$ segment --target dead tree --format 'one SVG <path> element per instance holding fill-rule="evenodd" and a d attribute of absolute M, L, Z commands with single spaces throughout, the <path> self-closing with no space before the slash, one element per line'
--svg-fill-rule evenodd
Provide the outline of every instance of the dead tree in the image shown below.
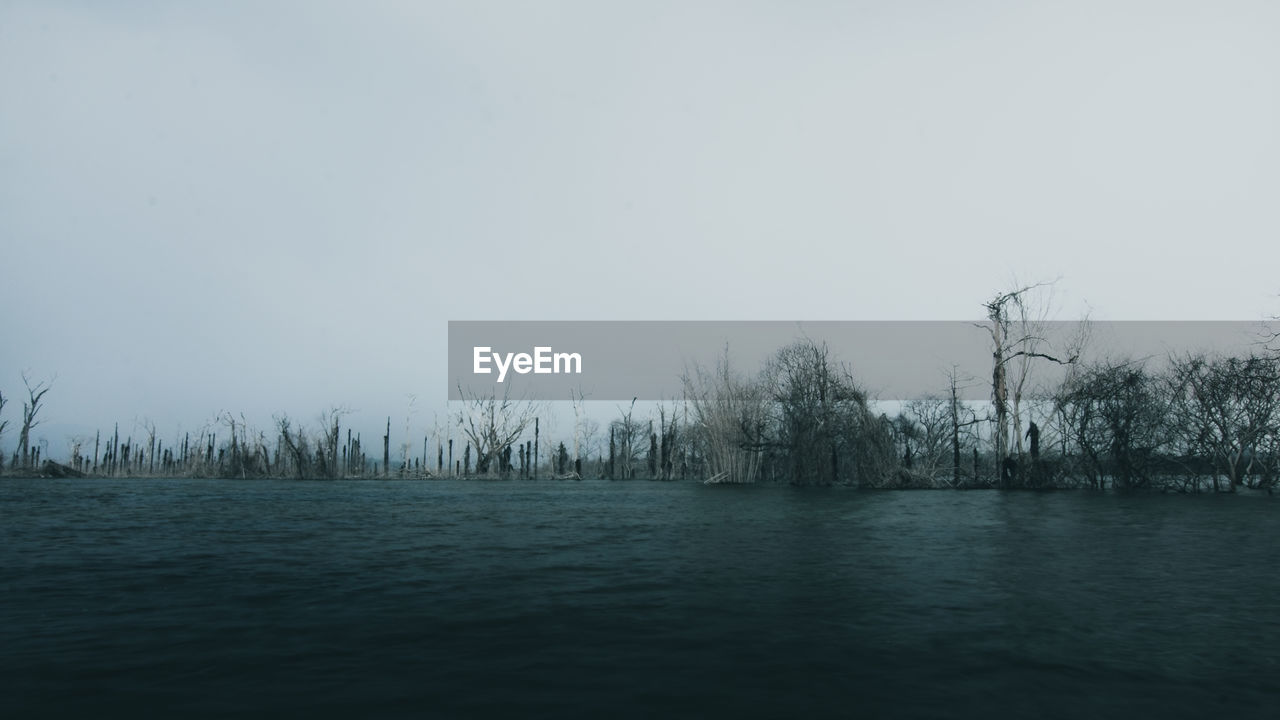
<path fill-rule="evenodd" d="M 637 399 L 633 398 L 626 411 L 618 405 L 619 417 L 610 424 L 611 438 L 611 455 L 613 459 L 611 479 L 633 479 L 636 475 L 636 469 L 644 449 L 644 432 L 639 421 L 634 418 L 634 410 Z"/>
<path fill-rule="evenodd" d="M 1280 357 L 1253 355 L 1245 357 L 1212 358 L 1201 355 L 1175 359 L 1170 372 L 1172 399 L 1170 414 L 1186 436 L 1185 444 L 1189 451 L 1199 453 L 1213 464 L 1212 477 L 1214 489 L 1219 491 L 1219 474 L 1225 475 L 1228 481 L 1228 490 L 1234 492 L 1250 473 L 1253 464 L 1266 454 L 1263 449 L 1269 444 L 1268 438 L 1276 435 L 1280 416 Z"/>
<path fill-rule="evenodd" d="M 498 469 L 502 469 L 503 455 L 537 417 L 541 404 L 524 399 L 513 399 L 505 394 L 501 399 L 494 393 L 481 396 L 464 391 L 459 387 L 465 404 L 456 416 L 456 422 L 476 451 L 476 474 L 485 475 L 491 471 L 494 461 L 498 461 Z"/>
<path fill-rule="evenodd" d="M 32 467 L 32 459 L 30 447 L 30 432 L 41 423 L 37 418 L 44 395 L 48 392 L 51 386 L 49 382 L 43 381 L 37 383 L 33 386 L 24 371 L 21 378 L 28 393 L 28 398 L 23 407 L 23 421 L 20 433 L 19 446 L 24 470 Z"/>
<path fill-rule="evenodd" d="M 1009 450 L 1010 418 L 1010 391 L 1007 365 L 1018 360 L 1020 372 L 1014 387 L 1014 417 L 1019 452 L 1021 448 L 1020 416 L 1018 408 L 1031 360 L 1042 359 L 1058 364 L 1071 364 L 1077 361 L 1078 353 L 1062 359 L 1039 350 L 1044 339 L 1040 334 L 1037 320 L 1032 320 L 1027 301 L 1027 293 L 1046 285 L 1039 283 L 999 295 L 986 303 L 989 325 L 983 326 L 990 334 L 992 341 L 992 401 L 996 427 L 994 440 L 997 469 L 1001 487 L 1007 489 L 1015 485 L 1017 460 L 1012 459 Z"/>
<path fill-rule="evenodd" d="M 318 457 L 320 461 L 319 474 L 323 477 L 335 479 L 341 476 L 342 472 L 339 460 L 340 419 L 350 411 L 345 407 L 332 407 L 320 415 L 319 420 L 321 431 L 318 441 Z"/>
<path fill-rule="evenodd" d="M 953 487 L 959 487 L 961 483 L 961 429 L 967 430 L 980 422 L 975 413 L 970 409 L 966 408 L 967 414 L 964 420 L 961 420 L 961 411 L 956 374 L 957 370 L 954 365 L 949 375 L 950 395 L 949 413 L 951 424 L 951 444 L 952 448 L 953 482 Z M 978 481 L 976 451 L 975 447 L 974 472 L 974 483 Z"/>
<path fill-rule="evenodd" d="M 154 422 L 148 420 L 144 420 L 143 425 L 148 435 L 148 474 L 153 476 L 155 468 L 156 438 L 156 430 Z"/>
<path fill-rule="evenodd" d="M 686 427 L 694 427 L 706 474 L 710 477 L 723 477 L 738 483 L 755 483 L 761 475 L 764 453 L 756 439 L 760 436 L 768 415 L 768 399 L 761 384 L 742 377 L 731 369 L 727 349 L 712 371 L 695 364 L 684 377 L 685 394 L 694 417 Z"/>
<path fill-rule="evenodd" d="M 388 416 L 386 428 L 386 432 L 384 436 L 384 449 L 383 472 L 384 476 L 389 474 L 389 446 L 390 424 L 390 417 Z"/>
<path fill-rule="evenodd" d="M 1 440 L 8 425 L 8 421 L 0 418 L 0 438 Z M 3 410 L 8 401 L 4 396 L 3 393 L 0 393 L 0 415 L 3 415 Z M 0 470 L 2 470 L 4 461 L 3 453 L 0 453 Z"/>
<path fill-rule="evenodd" d="M 291 421 L 287 415 L 281 415 L 276 418 L 277 428 L 279 432 L 280 441 L 284 446 L 293 465 L 298 479 L 306 479 L 309 475 L 312 456 L 305 430 L 300 426 L 295 429 L 291 426 Z"/>
<path fill-rule="evenodd" d="M 667 417 L 667 408 L 660 404 L 658 408 L 659 418 L 659 473 L 662 480 L 671 480 L 673 476 L 673 466 L 676 437 L 676 419 L 673 407 L 669 423 Z"/>
<path fill-rule="evenodd" d="M 953 474 L 947 464 L 949 459 L 954 461 L 956 449 L 953 443 L 953 430 L 956 423 L 947 399 L 937 395 L 930 395 L 907 402 L 896 419 L 893 427 L 903 444 L 903 469 L 907 473 L 899 475 L 903 480 L 910 481 L 915 486 L 933 486 L 943 475 Z"/>

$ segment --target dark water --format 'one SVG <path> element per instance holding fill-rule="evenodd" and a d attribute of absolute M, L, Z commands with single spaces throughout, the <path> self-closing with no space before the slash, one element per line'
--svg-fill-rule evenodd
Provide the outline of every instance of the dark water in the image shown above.
<path fill-rule="evenodd" d="M 1156 717 L 1274 717 L 1280 710 L 1280 504 L 1270 498 L 857 491 L 658 483 L 97 481 L 6 480 L 0 484 L 0 694 L 5 715 L 222 714 L 605 717 L 687 716 Z"/>

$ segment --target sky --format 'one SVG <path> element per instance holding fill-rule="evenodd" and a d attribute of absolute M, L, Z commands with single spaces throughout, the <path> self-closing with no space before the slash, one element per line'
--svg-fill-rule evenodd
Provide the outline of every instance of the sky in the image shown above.
<path fill-rule="evenodd" d="M 54 380 L 42 429 L 56 453 L 66 435 L 150 420 L 171 434 L 232 410 L 263 426 L 279 411 L 307 420 L 329 406 L 348 406 L 358 427 L 421 427 L 443 417 L 448 320 L 939 320 L 980 318 L 984 301 L 1019 282 L 1053 280 L 1056 318 L 1250 320 L 1280 314 L 1280 202 L 1280 42 L 1280 5 L 1266 2 L 663 2 L 5 2 L 0 3 L 0 391 L 12 399 L 0 448 L 14 447 L 23 373 Z"/>

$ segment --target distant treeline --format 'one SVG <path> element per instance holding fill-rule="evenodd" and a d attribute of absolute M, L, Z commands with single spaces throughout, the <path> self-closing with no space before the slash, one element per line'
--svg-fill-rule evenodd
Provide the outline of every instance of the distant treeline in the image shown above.
<path fill-rule="evenodd" d="M 542 431 L 543 404 L 493 396 L 466 396 L 445 428 L 421 437 L 421 453 L 403 437 L 393 464 L 391 421 L 371 455 L 359 435 L 342 426 L 344 409 L 329 410 L 311 430 L 282 414 L 268 431 L 252 430 L 243 418 L 224 413 L 215 427 L 164 442 L 151 425 L 142 437 L 121 436 L 118 427 L 72 443 L 69 457 L 54 461 L 30 442 L 49 384 L 27 382 L 18 446 L 0 470 L 10 475 L 338 479 L 467 477 L 505 479 L 583 478 L 681 480 L 739 483 L 841 484 L 867 488 L 1093 488 L 1233 491 L 1242 486 L 1270 490 L 1280 476 L 1280 356 L 1263 346 L 1246 356 L 1182 355 L 1159 362 L 1123 359 L 1083 361 L 1087 331 L 1061 348 L 1046 347 L 1029 298 L 1035 285 L 999 295 L 986 304 L 993 352 L 989 402 L 979 407 L 959 400 L 961 385 L 978 381 L 951 376 L 937 394 L 901 403 L 892 417 L 858 385 L 850 369 L 832 360 L 825 345 L 804 339 L 779 350 L 758 374 L 746 377 L 733 371 L 728 352 L 715 368 L 695 367 L 684 379 L 684 397 L 637 418 L 634 401 L 603 428 L 577 413 L 569 436 L 549 439 Z M 1034 368 L 1047 362 L 1066 368 L 1062 381 L 1047 387 L 1031 382 Z M 8 427 L 3 415 L 7 399 L 0 395 L 0 437 Z"/>
<path fill-rule="evenodd" d="M 473 397 L 454 421 L 462 430 L 459 440 L 422 438 L 421 453 L 391 462 L 391 421 L 371 457 L 360 436 L 341 426 L 342 411 L 329 411 L 317 430 L 309 430 L 283 415 L 269 432 L 256 431 L 234 416 L 224 416 L 220 427 L 166 442 L 150 427 L 142 437 L 122 436 L 117 428 L 73 444 L 68 459 L 43 458 L 40 448 L 22 442 L 2 466 L 6 474 L 109 477 L 334 478 L 407 477 L 680 479 L 807 484 L 846 484 L 869 488 L 1001 487 L 1006 488 L 1159 488 L 1186 491 L 1271 488 L 1280 476 L 1280 359 L 1268 353 L 1238 357 L 1182 356 L 1153 371 L 1144 362 L 1116 361 L 1074 365 L 1057 387 L 1030 396 L 1011 409 L 1009 452 L 996 462 L 993 412 L 959 401 L 954 380 L 943 394 L 907 401 L 894 416 L 879 412 L 849 372 L 831 361 L 824 346 L 805 341 L 781 349 L 761 373 L 750 378 L 736 375 L 725 360 L 713 370 L 696 370 L 686 381 L 686 400 L 659 408 L 653 418 L 637 418 L 629 407 L 608 424 L 607 446 L 582 453 L 582 442 L 543 439 L 536 404 Z M 44 388 L 26 406 L 39 410 Z"/>
<path fill-rule="evenodd" d="M 219 418 L 220 428 L 184 433 L 167 446 L 153 427 L 146 427 L 143 437 L 121 436 L 118 424 L 107 433 L 97 432 L 91 443 L 79 438 L 72 442 L 69 457 L 57 459 L 45 457 L 40 446 L 24 443 L 6 459 L 0 455 L 0 472 L 8 476 L 95 477 L 286 478 L 309 479 L 404 478 L 423 479 L 453 477 L 496 479 L 581 478 L 585 475 L 621 479 L 641 478 L 670 480 L 691 477 L 687 448 L 682 448 L 678 467 L 675 460 L 675 421 L 668 425 L 660 445 L 656 434 L 645 444 L 636 443 L 642 429 L 628 416 L 610 425 L 610 455 L 572 456 L 564 441 L 540 447 L 540 418 L 527 412 L 536 405 L 507 403 L 507 410 L 521 405 L 530 422 L 521 419 L 517 430 L 510 415 L 492 415 L 492 422 L 473 437 L 463 432 L 455 456 L 455 439 L 424 436 L 421 454 L 391 462 L 391 419 L 381 440 L 381 455 L 372 456 L 365 452 L 361 435 L 341 426 L 343 410 L 326 411 L 319 430 L 310 430 L 286 416 L 277 417 L 271 433 L 254 430 L 242 419 L 227 413 Z M 485 407 L 503 401 L 490 398 L 470 401 Z M 533 438 L 524 439 L 524 430 L 530 430 Z M 459 413 L 457 421 L 461 426 L 465 413 Z"/>

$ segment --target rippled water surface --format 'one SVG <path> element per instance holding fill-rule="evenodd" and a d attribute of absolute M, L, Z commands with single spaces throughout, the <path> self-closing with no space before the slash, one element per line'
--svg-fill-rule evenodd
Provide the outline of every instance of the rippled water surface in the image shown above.
<path fill-rule="evenodd" d="M 614 717 L 680 716 L 1157 717 L 1275 717 L 1280 707 L 1280 498 L 968 492 L 859 492 L 842 488 L 708 487 L 693 483 L 523 482 L 380 482 L 9 480 L 0 481 L 0 688 L 7 717 L 49 714 L 324 715 Z"/>

